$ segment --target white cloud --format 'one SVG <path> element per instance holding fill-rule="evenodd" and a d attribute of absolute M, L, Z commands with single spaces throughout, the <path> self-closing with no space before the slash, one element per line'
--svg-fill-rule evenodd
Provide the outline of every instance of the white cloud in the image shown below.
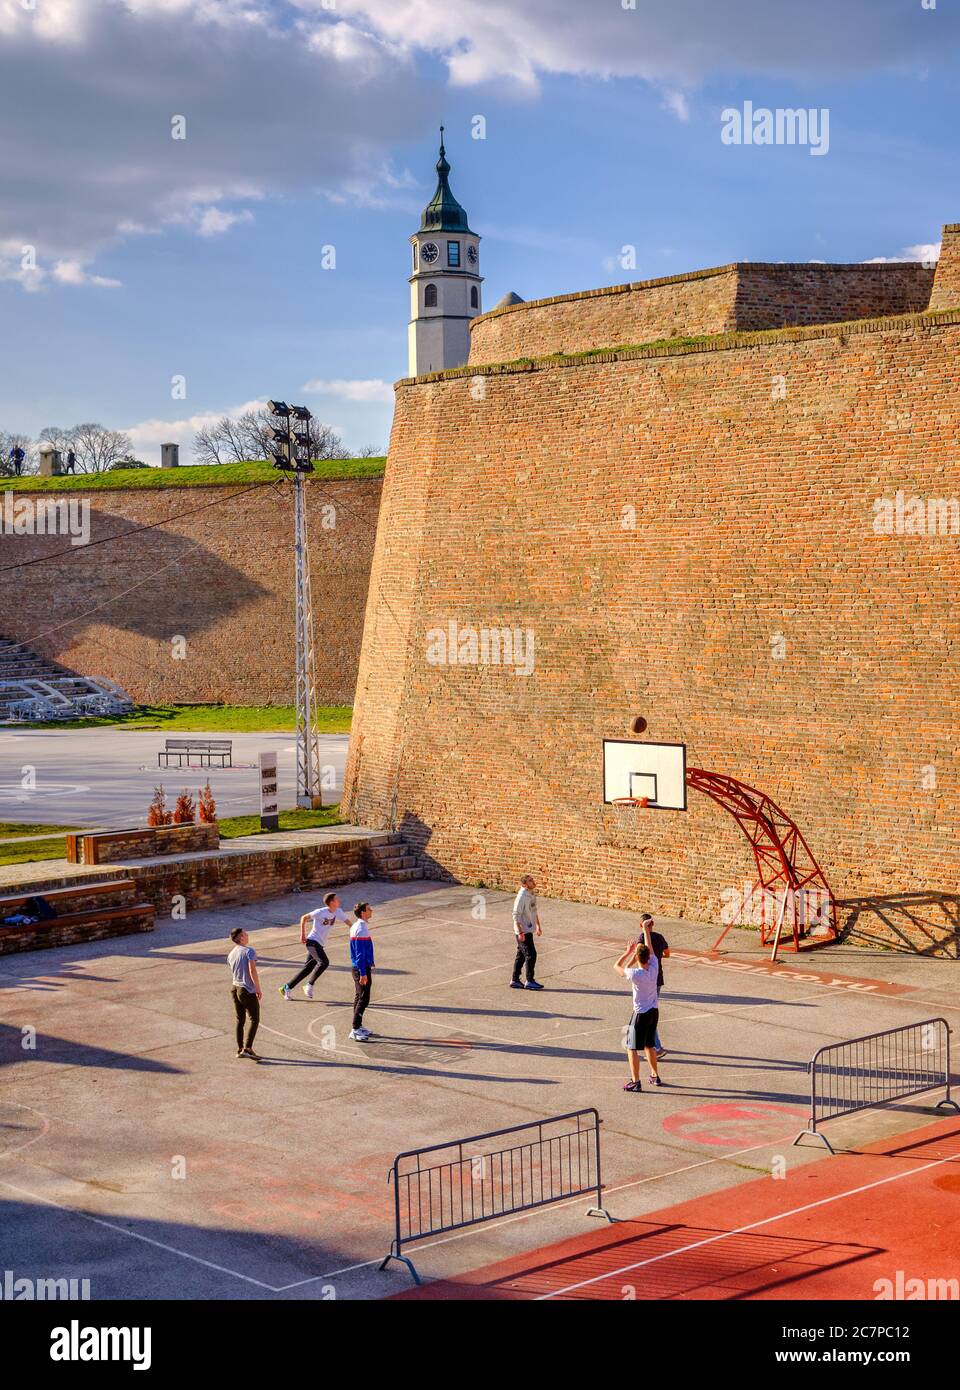
<path fill-rule="evenodd" d="M 688 101 L 685 95 L 680 90 L 670 90 L 665 93 L 662 104 L 664 108 L 672 112 L 680 120 L 684 122 L 689 121 L 690 113 Z"/>
<path fill-rule="evenodd" d="M 804 4 L 771 4 L 769 0 L 639 0 L 632 10 L 613 0 L 459 0 L 335 0 L 340 15 L 358 20 L 397 46 L 427 50 L 445 61 L 452 83 L 465 86 L 504 78 L 534 89 L 541 75 L 555 74 L 602 77 L 639 77 L 667 87 L 698 83 L 710 72 L 763 72 L 801 75 L 893 69 L 917 71 L 922 63 L 949 62 L 959 26 L 956 14 L 939 11 L 933 24 L 917 3 L 905 6 L 901 0 L 846 0 L 842 8 L 833 0 L 804 0 Z M 322 8 L 322 0 L 292 0 L 303 13 L 317 14 Z"/>
<path fill-rule="evenodd" d="M 211 237 L 223 234 L 236 224 L 254 222 L 253 214 L 248 210 L 235 213 L 215 207 L 208 207 L 198 212 L 197 230 L 200 236 Z"/>
<path fill-rule="evenodd" d="M 252 216 L 243 205 L 267 196 L 341 193 L 374 199 L 393 177 L 389 154 L 394 142 L 421 137 L 433 115 L 437 80 L 415 71 L 408 54 L 383 36 L 321 9 L 292 23 L 273 0 L 38 0 L 32 11 L 16 0 L 0 0 L 0 84 L 6 110 L 24 114 L 3 136 L 3 197 L 0 201 L 0 254 L 7 243 L 36 246 L 37 263 L 49 267 L 58 261 L 86 266 L 106 247 L 120 238 L 179 228 L 204 237 L 218 236 Z M 20 275 L 16 260 L 3 259 L 0 276 L 35 286 L 43 277 Z M 172 121 L 184 117 L 186 139 L 173 139 Z M 46 284 L 78 283 L 53 274 Z"/>
<path fill-rule="evenodd" d="M 881 256 L 870 258 L 863 263 L 868 264 L 901 263 L 918 262 L 931 265 L 939 260 L 942 242 L 937 243 L 919 244 L 902 248 L 901 254 L 897 256 Z"/>
<path fill-rule="evenodd" d="M 400 141 L 423 138 L 441 104 L 435 61 L 443 64 L 453 85 L 493 82 L 534 92 L 545 75 L 643 79 L 656 87 L 666 108 L 681 120 L 689 119 L 689 95 L 709 73 L 824 77 L 897 68 L 910 73 L 948 61 L 960 32 L 960 16 L 942 6 L 934 18 L 896 0 L 813 0 L 800 5 L 771 5 L 769 0 L 639 0 L 635 11 L 610 0 L 363 0 L 101 0 L 38 0 L 30 10 L 19 0 L 0 0 L 0 85 L 6 110 L 25 115 L 5 133 L 0 241 L 36 246 L 38 264 L 89 263 L 117 238 L 179 229 L 210 238 L 250 219 L 245 205 L 258 198 L 315 193 L 381 207 L 410 183 L 391 169 L 390 152 Z M 0 262 L 0 276 L 32 288 L 64 280 L 37 270 L 26 273 L 9 256 Z M 171 139 L 171 119 L 186 120 L 186 139 Z"/>
<path fill-rule="evenodd" d="M 305 393 L 337 398 L 349 401 L 368 403 L 372 402 L 385 403 L 392 403 L 394 399 L 394 390 L 392 384 L 380 379 L 318 379 L 307 381 L 300 389 Z"/>
<path fill-rule="evenodd" d="M 116 288 L 121 287 L 121 281 L 107 277 L 89 274 L 79 261 L 62 259 L 55 262 L 52 270 L 53 278 L 60 283 L 75 286 L 91 286 L 103 288 Z"/>
<path fill-rule="evenodd" d="M 201 412 L 191 416 L 175 420 L 149 419 L 124 428 L 124 432 L 132 439 L 136 455 L 147 463 L 160 463 L 160 445 L 164 443 L 178 443 L 181 450 L 181 462 L 186 463 L 191 459 L 194 436 L 199 429 L 213 425 L 225 415 L 236 418 L 248 411 L 255 411 L 265 407 L 266 401 L 252 400 L 225 410 Z"/>

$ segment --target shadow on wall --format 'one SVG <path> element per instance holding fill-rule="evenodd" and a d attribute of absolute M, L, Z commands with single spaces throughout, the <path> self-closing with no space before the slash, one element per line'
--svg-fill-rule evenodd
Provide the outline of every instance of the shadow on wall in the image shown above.
<path fill-rule="evenodd" d="M 0 586 L 0 607 L 11 615 L 5 627 L 21 641 L 37 635 L 47 656 L 55 657 L 83 637 L 88 613 L 90 625 L 104 625 L 163 642 L 176 634 L 190 638 L 268 594 L 268 590 L 201 543 L 162 527 L 125 538 L 125 532 L 136 530 L 127 517 L 92 508 L 90 520 L 90 539 L 95 542 L 115 535 L 122 537 L 107 546 L 69 548 L 62 535 L 25 537 L 24 561 L 68 551 L 59 559 L 50 559 L 43 567 L 44 584 L 36 589 L 38 607 L 35 612 L 24 581 L 31 571 L 11 571 Z M 51 592 L 59 595 L 56 605 L 49 602 Z"/>
<path fill-rule="evenodd" d="M 841 940 L 860 945 L 885 946 L 895 950 L 916 954 L 960 959 L 960 894 L 930 890 L 882 895 L 873 895 L 852 899 L 837 899 L 836 906 L 842 919 Z"/>
<path fill-rule="evenodd" d="M 455 883 L 461 881 L 430 855 L 428 848 L 433 831 L 425 822 L 414 814 L 406 812 L 396 828 L 410 846 L 417 851 L 426 877 L 431 880 Z"/>

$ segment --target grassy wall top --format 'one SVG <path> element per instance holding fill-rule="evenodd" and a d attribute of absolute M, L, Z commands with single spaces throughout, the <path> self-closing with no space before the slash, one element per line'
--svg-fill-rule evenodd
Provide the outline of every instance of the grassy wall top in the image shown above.
<path fill-rule="evenodd" d="M 171 469 L 155 467 L 109 471 L 103 473 L 68 475 L 46 478 L 31 475 L 19 478 L 0 477 L 0 491 L 28 492 L 151 489 L 175 487 L 244 485 L 259 482 L 276 482 L 282 476 L 266 461 L 206 466 L 183 466 Z M 383 476 L 385 468 L 385 457 L 330 459 L 315 462 L 312 480 L 323 481 Z"/>

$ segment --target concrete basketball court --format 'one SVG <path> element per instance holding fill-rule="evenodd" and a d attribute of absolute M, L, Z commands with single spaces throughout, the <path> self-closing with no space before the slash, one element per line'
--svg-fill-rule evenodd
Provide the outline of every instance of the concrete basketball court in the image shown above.
<path fill-rule="evenodd" d="M 189 737 L 181 730 L 134 731 L 121 728 L 97 728 L 77 730 L 23 730 L 0 728 L 0 820 L 84 826 L 126 826 L 143 823 L 155 786 L 162 781 L 171 801 L 182 786 L 194 792 L 209 778 L 221 815 L 235 815 L 259 812 L 257 754 L 261 751 L 277 751 L 281 793 L 281 804 L 295 804 L 295 749 L 293 733 L 198 733 L 196 737 L 229 738 L 233 743 L 233 768 L 157 768 L 157 755 L 167 739 Z M 349 735 L 321 735 L 321 763 L 333 769 L 332 785 L 323 793 L 329 802 L 339 801 Z M 25 770 L 35 769 L 34 779 Z"/>
<path fill-rule="evenodd" d="M 375 1298 L 406 1292 L 411 1278 L 401 1266 L 377 1270 L 392 1236 L 391 1161 L 401 1151 L 595 1105 L 601 1114 L 606 1207 L 624 1222 L 730 1189 L 722 1204 L 736 1221 L 739 1186 L 764 1180 L 797 1206 L 828 1158 L 820 1147 L 790 1147 L 806 1115 L 806 1061 L 825 1043 L 958 1011 L 951 963 L 837 946 L 771 967 L 752 933 L 730 933 L 721 959 L 706 956 L 716 929 L 660 921 L 672 947 L 662 1002 L 663 1089 L 625 1095 L 621 1034 L 629 1014 L 629 994 L 611 966 L 637 921 L 628 913 L 542 899 L 541 993 L 510 991 L 510 894 L 447 885 L 366 883 L 342 890 L 347 907 L 362 895 L 374 902 L 378 969 L 367 1022 L 377 1037 L 367 1046 L 348 1041 L 351 984 L 344 928 L 327 943 L 333 964 L 309 1001 L 283 1002 L 276 988 L 303 959 L 295 923 L 308 901 L 301 896 L 159 923 L 155 934 L 0 959 L 0 1267 L 35 1276 L 90 1278 L 92 1298 L 272 1299 Z M 445 1280 L 602 1230 L 579 1199 L 412 1245 L 409 1250 L 425 1280 Z M 240 922 L 254 935 L 265 989 L 260 1065 L 235 1058 L 225 937 Z M 942 1118 L 933 1095 L 829 1124 L 835 1147 L 860 1150 Z M 872 1298 L 868 1283 L 860 1294 L 848 1270 L 843 1296 Z M 781 1155 L 787 1176 L 773 1185 L 770 1164 Z"/>

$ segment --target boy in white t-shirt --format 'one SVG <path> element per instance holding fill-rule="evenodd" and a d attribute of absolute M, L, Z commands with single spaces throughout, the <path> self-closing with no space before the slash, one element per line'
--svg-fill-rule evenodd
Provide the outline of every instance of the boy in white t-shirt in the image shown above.
<path fill-rule="evenodd" d="M 330 964 L 324 948 L 325 941 L 332 927 L 339 922 L 349 925 L 351 921 L 350 917 L 342 911 L 340 900 L 336 892 L 331 891 L 324 896 L 324 907 L 304 914 L 300 921 L 301 943 L 306 947 L 308 955 L 305 965 L 291 981 L 279 987 L 279 991 L 288 1002 L 291 990 L 309 975 L 309 979 L 303 986 L 303 991 L 307 999 L 313 999 L 313 986 Z"/>
<path fill-rule="evenodd" d="M 640 1078 L 640 1051 L 645 1052 L 650 1068 L 650 1085 L 660 1086 L 655 1042 L 659 1015 L 658 1003 L 659 997 L 658 983 L 659 961 L 653 949 L 651 925 L 652 919 L 645 917 L 642 923 L 643 938 L 632 940 L 615 964 L 615 970 L 631 984 L 633 996 L 633 1011 L 630 1022 L 625 1032 L 625 1042 L 631 1079 L 623 1086 L 624 1091 L 639 1092 L 642 1088 Z"/>

